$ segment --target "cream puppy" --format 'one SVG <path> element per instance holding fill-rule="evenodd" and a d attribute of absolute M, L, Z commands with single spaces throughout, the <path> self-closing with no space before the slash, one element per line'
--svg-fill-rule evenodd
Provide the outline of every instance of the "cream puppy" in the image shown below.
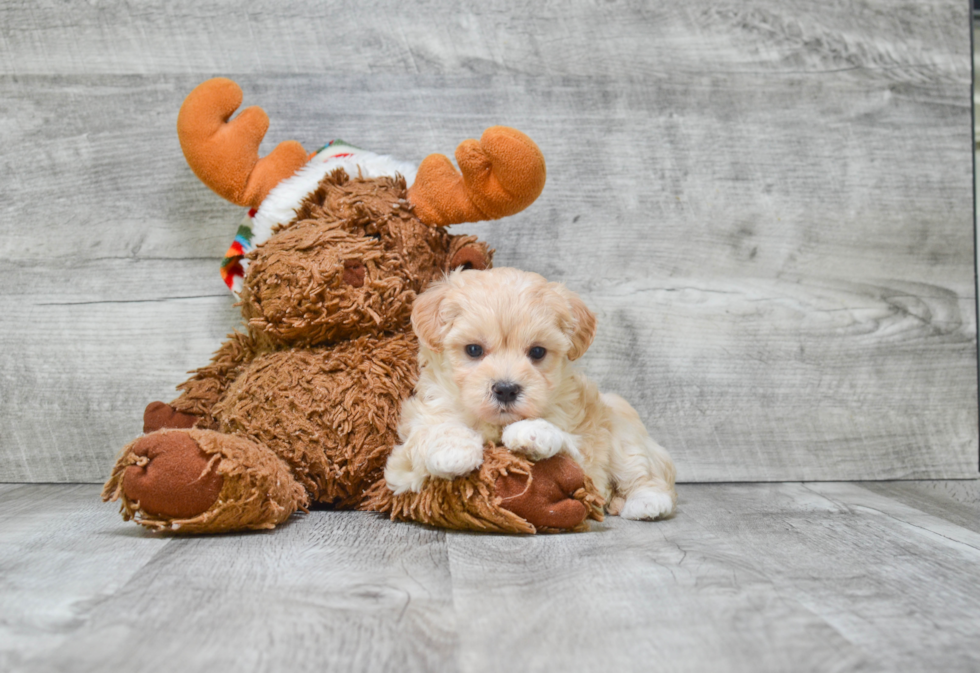
<path fill-rule="evenodd" d="M 563 452 L 579 463 L 606 499 L 608 512 L 632 519 L 655 519 L 672 514 L 676 501 L 675 468 L 666 451 L 650 438 L 635 410 L 618 395 L 602 393 L 569 363 L 583 355 L 594 338 L 597 320 L 581 299 L 560 284 L 549 283 L 539 275 L 508 268 L 456 271 L 415 299 L 411 322 L 420 342 L 420 377 L 413 396 L 403 406 L 399 430 L 401 443 L 393 449 L 384 472 L 388 486 L 396 493 L 420 490 L 426 478 L 452 479 L 480 467 L 486 441 L 498 443 L 535 461 Z"/>

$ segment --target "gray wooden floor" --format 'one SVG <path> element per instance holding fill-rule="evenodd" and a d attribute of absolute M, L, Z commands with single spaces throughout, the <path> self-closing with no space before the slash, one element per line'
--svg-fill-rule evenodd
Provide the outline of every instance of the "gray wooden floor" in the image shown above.
<path fill-rule="evenodd" d="M 667 522 L 641 523 L 610 518 L 587 534 L 525 538 L 454 533 L 389 522 L 371 514 L 317 511 L 273 532 L 198 538 L 162 538 L 123 523 L 110 505 L 100 503 L 95 485 L 0 485 L 0 671 L 385 671 L 653 671 L 977 671 L 980 659 L 980 481 L 934 482 L 682 485 L 679 515 Z"/>

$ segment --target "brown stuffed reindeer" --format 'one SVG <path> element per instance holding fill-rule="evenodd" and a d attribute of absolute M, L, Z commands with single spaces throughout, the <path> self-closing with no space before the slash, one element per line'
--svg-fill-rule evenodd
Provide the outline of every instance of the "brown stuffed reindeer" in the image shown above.
<path fill-rule="evenodd" d="M 395 518 L 454 528 L 511 532 L 582 530 L 588 518 L 601 518 L 601 503 L 579 467 L 561 455 L 536 464 L 489 445 L 480 470 L 452 481 L 431 478 L 420 492 L 393 496 L 381 473 L 396 440 L 400 403 L 410 395 L 417 377 L 416 342 L 409 321 L 413 300 L 430 282 L 457 267 L 481 269 L 490 266 L 492 251 L 474 237 L 448 235 L 446 225 L 508 216 L 528 207 L 543 190 L 546 166 L 537 146 L 523 133 L 504 127 L 489 128 L 479 141 L 465 140 L 455 151 L 461 173 L 442 155 L 429 155 L 418 168 L 335 141 L 311 156 L 295 141 L 284 142 L 261 160 L 257 150 L 269 124 L 264 111 L 253 106 L 229 121 L 243 99 L 240 88 L 228 79 L 212 79 L 198 86 L 185 100 L 178 117 L 178 135 L 188 163 L 202 181 L 223 198 L 251 209 L 222 266 L 222 276 L 239 297 L 246 332 L 231 334 L 210 362 L 177 388 L 183 393 L 169 404 L 154 402 L 145 409 L 143 435 L 122 450 L 103 492 L 103 499 L 121 500 L 122 516 L 157 531 L 200 533 L 274 527 L 315 502 L 339 508 L 383 511 Z"/>

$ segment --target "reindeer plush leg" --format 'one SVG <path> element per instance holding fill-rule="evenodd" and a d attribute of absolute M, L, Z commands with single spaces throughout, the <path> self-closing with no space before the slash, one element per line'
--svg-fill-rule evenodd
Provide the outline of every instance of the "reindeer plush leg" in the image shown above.
<path fill-rule="evenodd" d="M 164 429 L 141 437 L 124 448 L 102 493 L 103 500 L 120 500 L 122 516 L 154 530 L 187 533 L 213 533 L 237 530 L 271 528 L 287 520 L 292 513 L 308 505 L 308 495 L 283 462 L 267 448 L 241 437 L 199 429 Z"/>
<path fill-rule="evenodd" d="M 411 521 L 452 529 L 510 533 L 563 532 L 588 530 L 587 519 L 602 520 L 603 501 L 587 477 L 574 461 L 562 455 L 534 464 L 500 447 L 485 449 L 483 465 L 478 470 L 454 480 L 429 479 L 418 494 L 411 492 L 394 495 L 383 480 L 373 486 L 362 509 L 389 513 L 393 520 Z"/>
<path fill-rule="evenodd" d="M 202 420 L 199 416 L 182 412 L 176 409 L 173 405 L 158 401 L 149 403 L 144 412 L 143 434 L 148 434 L 163 429 L 186 429 L 194 427 Z"/>

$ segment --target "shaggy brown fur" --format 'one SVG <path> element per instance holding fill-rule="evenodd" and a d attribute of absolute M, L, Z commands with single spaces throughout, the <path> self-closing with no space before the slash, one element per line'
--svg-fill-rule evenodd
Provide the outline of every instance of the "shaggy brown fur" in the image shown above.
<path fill-rule="evenodd" d="M 405 184 L 403 179 L 348 180 L 344 171 L 339 169 L 323 180 L 320 187 L 303 202 L 294 221 L 257 250 L 245 281 L 242 297 L 243 316 L 251 329 L 270 339 L 274 345 L 304 346 L 335 342 L 363 335 L 377 336 L 408 329 L 413 297 L 446 269 L 450 236 L 442 230 L 424 226 L 413 215 L 409 203 L 404 200 Z M 347 283 L 344 279 L 358 278 L 358 283 Z"/>
<path fill-rule="evenodd" d="M 329 347 L 275 351 L 258 356 L 229 388 L 226 396 L 214 407 L 222 431 L 244 436 L 271 449 L 291 466 L 294 474 L 314 500 L 346 508 L 359 506 L 368 487 L 379 480 L 387 457 L 396 441 L 400 404 L 417 379 L 415 356 L 417 346 L 412 333 L 378 339 L 366 336 Z"/>
<path fill-rule="evenodd" d="M 543 461 L 537 465 L 501 447 L 488 446 L 484 453 L 484 462 L 478 471 L 451 481 L 433 479 L 421 493 L 393 494 L 382 481 L 371 488 L 366 508 L 390 513 L 392 520 L 417 521 L 450 529 L 513 533 L 547 533 L 588 530 L 588 519 L 603 521 L 603 500 L 595 491 L 591 481 L 579 470 L 575 470 L 580 480 L 571 488 L 558 488 L 555 481 L 549 480 L 547 485 L 555 488 L 556 493 L 550 497 L 533 497 L 534 476 L 553 477 L 555 470 L 575 465 L 570 461 Z M 564 502 L 573 506 L 570 517 L 563 528 L 548 526 L 545 522 L 555 517 L 553 511 L 539 517 L 537 510 L 544 501 L 552 506 Z M 506 499 L 520 505 L 510 508 L 521 512 L 521 505 L 528 505 L 525 518 L 504 507 Z"/>
<path fill-rule="evenodd" d="M 124 449 L 102 494 L 105 499 L 120 499 L 123 516 L 153 529 L 190 533 L 273 527 L 314 500 L 337 507 L 389 511 L 393 517 L 453 528 L 529 533 L 549 529 L 547 516 L 533 526 L 532 513 L 555 504 L 532 487 L 532 465 L 499 449 L 489 450 L 482 470 L 452 482 L 433 479 L 421 493 L 393 497 L 383 482 L 382 470 L 395 441 L 401 402 L 410 395 L 417 378 L 417 344 L 410 328 L 410 313 L 416 294 L 453 267 L 489 268 L 493 252 L 473 236 L 451 236 L 442 229 L 425 225 L 414 215 L 402 178 L 351 179 L 342 169 L 329 174 L 299 207 L 295 218 L 252 252 L 240 302 L 247 332 L 231 334 L 207 366 L 194 372 L 168 410 L 155 405 L 146 412 L 147 429 L 186 427 L 188 415 L 198 418 L 195 429 L 164 429 L 146 435 Z M 581 530 L 586 515 L 597 518 L 594 492 L 586 484 L 556 497 L 581 502 L 580 518 L 563 527 Z M 528 475 L 511 508 L 529 513 L 526 518 L 513 513 L 497 494 L 503 476 Z M 541 472 L 537 483 L 556 478 Z"/>
<path fill-rule="evenodd" d="M 195 371 L 193 377 L 176 387 L 178 391 L 182 391 L 182 395 L 172 402 L 171 406 L 179 412 L 200 417 L 198 427 L 217 427 L 218 423 L 211 414 L 212 407 L 222 398 L 229 384 L 236 379 L 242 367 L 248 364 L 255 356 L 257 346 L 251 336 L 235 332 L 228 336 L 227 340 L 214 355 L 210 364 Z M 171 425 L 164 427 L 175 427 Z"/>

